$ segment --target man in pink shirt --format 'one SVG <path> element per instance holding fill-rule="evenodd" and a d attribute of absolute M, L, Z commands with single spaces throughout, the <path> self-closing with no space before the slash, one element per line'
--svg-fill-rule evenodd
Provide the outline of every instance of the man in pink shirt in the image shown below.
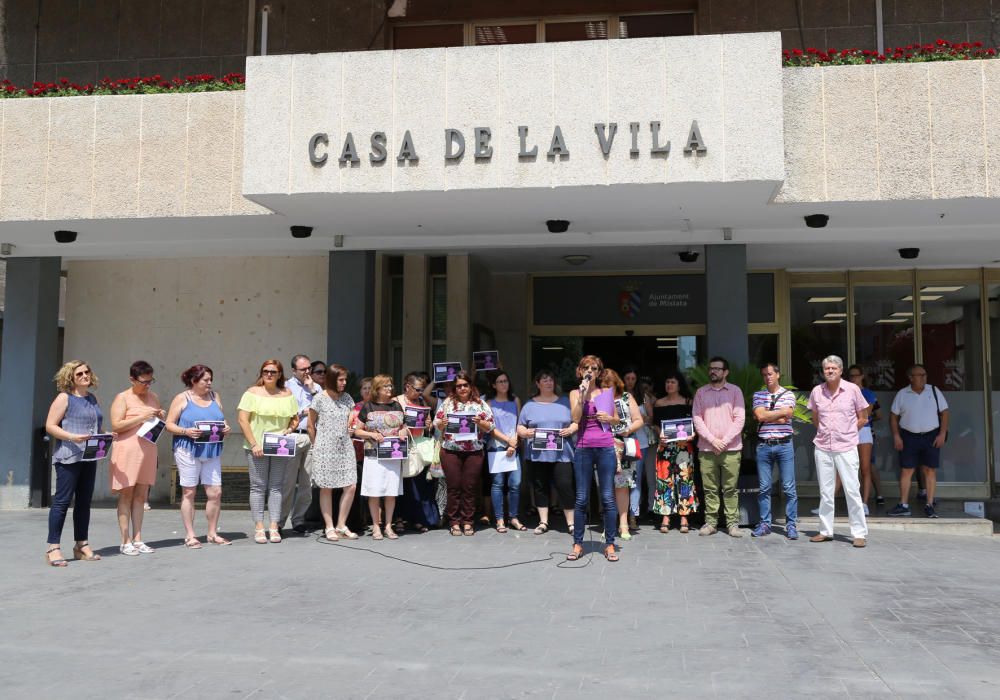
<path fill-rule="evenodd" d="M 692 406 L 693 422 L 698 438 L 699 456 L 704 488 L 705 523 L 699 531 L 701 537 L 717 533 L 720 504 L 719 493 L 721 489 L 728 534 L 733 537 L 743 537 L 739 527 L 738 502 L 736 487 L 739 475 L 742 449 L 742 432 L 745 420 L 745 402 L 741 389 L 725 381 L 729 374 L 729 363 L 722 357 L 713 357 L 709 362 L 709 384 L 698 389 Z"/>
<path fill-rule="evenodd" d="M 859 461 L 857 448 L 859 428 L 867 423 L 867 409 L 869 405 L 855 383 L 842 381 L 843 363 L 840 357 L 831 354 L 822 361 L 822 370 L 826 381 L 812 390 L 808 404 L 816 431 L 814 442 L 815 463 L 821 498 L 819 512 L 820 532 L 811 538 L 810 542 L 823 542 L 833 540 L 834 498 L 836 477 L 839 473 L 847 503 L 854 548 L 866 547 L 867 527 L 858 477 Z"/>

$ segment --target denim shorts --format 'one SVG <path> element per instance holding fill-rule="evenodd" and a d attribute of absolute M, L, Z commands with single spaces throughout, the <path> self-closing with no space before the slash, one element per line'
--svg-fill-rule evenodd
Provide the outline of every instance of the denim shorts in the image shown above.
<path fill-rule="evenodd" d="M 903 448 L 900 452 L 900 466 L 907 469 L 925 466 L 936 470 L 939 466 L 940 458 L 940 449 L 933 446 L 934 441 L 938 434 L 938 430 L 919 434 L 900 429 L 900 433 L 903 443 Z"/>

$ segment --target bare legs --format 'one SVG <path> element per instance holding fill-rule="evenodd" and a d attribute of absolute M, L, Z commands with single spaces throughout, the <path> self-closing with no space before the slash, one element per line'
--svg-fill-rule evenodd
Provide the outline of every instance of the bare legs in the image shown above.
<path fill-rule="evenodd" d="M 141 530 L 144 512 L 144 506 L 148 493 L 149 485 L 143 484 L 136 484 L 135 486 L 122 489 L 118 496 L 117 513 L 119 526 L 123 545 L 132 542 L 142 542 Z M 131 526 L 131 538 L 130 535 L 130 524 Z"/>
<path fill-rule="evenodd" d="M 628 524 L 630 489 L 626 488 L 615 488 L 615 498 L 619 516 L 619 531 L 620 535 L 630 535 Z M 624 537 L 622 539 L 629 539 Z"/>
<path fill-rule="evenodd" d="M 396 496 L 384 496 L 384 509 L 385 513 L 384 526 L 385 536 L 391 539 L 397 538 L 391 526 L 395 506 Z M 372 538 L 378 540 L 383 538 L 382 531 L 379 526 L 379 503 L 380 499 L 377 497 L 368 497 L 369 509 L 373 523 Z"/>
<path fill-rule="evenodd" d="M 873 445 L 870 443 L 859 443 L 857 448 L 859 455 L 860 475 L 862 487 L 862 500 L 865 505 L 868 505 L 872 487 L 872 467 L 871 458 Z"/>
<path fill-rule="evenodd" d="M 183 525 L 185 530 L 185 541 L 196 538 L 194 527 L 195 498 L 197 486 L 190 487 L 186 486 L 182 486 L 182 498 L 180 507 Z"/>

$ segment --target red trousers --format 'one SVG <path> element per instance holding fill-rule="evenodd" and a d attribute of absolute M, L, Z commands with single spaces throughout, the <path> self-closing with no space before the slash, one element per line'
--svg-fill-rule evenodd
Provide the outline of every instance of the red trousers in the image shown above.
<path fill-rule="evenodd" d="M 475 510 L 475 499 L 479 493 L 482 467 L 484 456 L 482 451 L 470 452 L 458 452 L 441 449 L 441 465 L 444 472 L 447 486 L 447 499 L 446 516 L 452 526 L 473 525 Z"/>

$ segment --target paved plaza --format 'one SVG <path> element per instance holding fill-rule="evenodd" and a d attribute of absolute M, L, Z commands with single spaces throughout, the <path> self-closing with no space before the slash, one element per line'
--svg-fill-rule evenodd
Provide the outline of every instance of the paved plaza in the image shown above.
<path fill-rule="evenodd" d="M 790 542 L 778 533 L 761 540 L 658 533 L 650 527 L 622 546 L 620 563 L 607 563 L 597 550 L 599 533 L 592 532 L 594 556 L 573 568 L 557 566 L 571 542 L 567 535 L 481 531 L 474 537 L 453 538 L 444 530 L 377 543 L 368 538 L 342 546 L 321 544 L 314 538 L 287 539 L 280 545 L 257 545 L 247 537 L 248 512 L 224 511 L 221 528 L 235 546 L 186 550 L 181 543 L 179 511 L 159 508 L 149 512 L 143 534 L 158 553 L 131 558 L 119 555 L 113 510 L 96 509 L 91 539 L 103 562 L 73 562 L 61 571 L 43 565 L 47 510 L 0 513 L 2 551 L 0 695 L 5 698 L 655 698 L 1000 697 L 1000 539 L 873 531 L 867 550 L 852 549 L 844 533 L 833 543 Z M 72 528 L 67 521 L 63 552 L 70 553 Z M 504 567 L 447 571 L 435 567 Z M 385 558 L 371 552 L 396 556 L 425 566 Z"/>

